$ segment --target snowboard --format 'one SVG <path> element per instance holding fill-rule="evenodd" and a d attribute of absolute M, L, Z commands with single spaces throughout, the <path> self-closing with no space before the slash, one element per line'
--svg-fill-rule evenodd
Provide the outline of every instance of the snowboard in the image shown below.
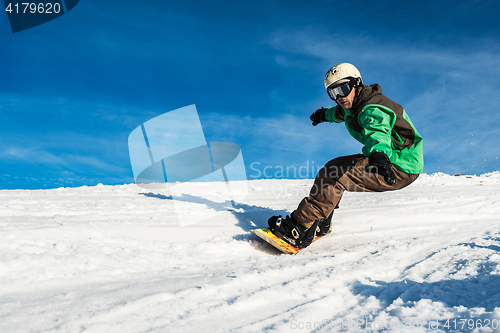
<path fill-rule="evenodd" d="M 250 231 L 265 241 L 279 250 L 286 254 L 295 254 L 303 250 L 295 247 L 274 235 L 268 228 L 262 228 L 260 229 L 251 229 Z M 319 239 L 327 235 L 333 231 L 331 226 L 329 232 L 323 236 L 316 236 L 313 241 L 314 242 Z"/>

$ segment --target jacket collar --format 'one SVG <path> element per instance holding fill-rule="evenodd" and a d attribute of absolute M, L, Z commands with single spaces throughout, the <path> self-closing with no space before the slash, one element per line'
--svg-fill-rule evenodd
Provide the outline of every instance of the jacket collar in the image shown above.
<path fill-rule="evenodd" d="M 374 84 L 369 86 L 363 85 L 359 91 L 357 91 L 356 95 L 353 102 L 353 106 L 350 111 L 351 115 L 357 112 L 359 107 L 365 105 L 367 101 L 369 101 L 373 96 L 382 94 L 382 89 L 379 84 Z"/>

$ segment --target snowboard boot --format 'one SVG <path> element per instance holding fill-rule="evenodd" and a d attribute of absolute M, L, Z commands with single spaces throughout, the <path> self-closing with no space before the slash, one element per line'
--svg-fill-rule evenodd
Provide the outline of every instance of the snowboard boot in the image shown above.
<path fill-rule="evenodd" d="M 310 228 L 306 228 L 299 223 L 292 217 L 287 215 L 285 219 L 280 215 L 278 216 L 273 216 L 268 220 L 269 228 L 274 235 L 288 243 L 293 246 L 300 249 L 304 248 L 310 245 L 315 238 L 317 229 L 319 224 L 321 220 L 317 220 Z"/>
<path fill-rule="evenodd" d="M 331 222 L 333 214 L 333 210 L 332 212 L 328 217 L 327 219 L 321 220 L 320 221 L 317 228 L 316 235 L 320 237 L 325 235 L 331 232 Z"/>

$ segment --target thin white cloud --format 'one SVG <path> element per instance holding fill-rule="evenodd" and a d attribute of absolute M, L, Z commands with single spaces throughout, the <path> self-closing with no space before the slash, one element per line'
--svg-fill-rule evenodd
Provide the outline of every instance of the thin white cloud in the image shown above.
<path fill-rule="evenodd" d="M 35 164 L 37 163 L 55 165 L 67 165 L 65 160 L 50 153 L 49 152 L 32 148 L 20 147 L 9 147 L 0 152 L 0 159 L 11 160 L 19 160 Z"/>
<path fill-rule="evenodd" d="M 337 36 L 306 30 L 293 31 L 287 30 L 275 31 L 268 42 L 272 47 L 283 53 L 275 57 L 277 64 L 288 67 L 299 63 L 294 55 L 299 54 L 317 58 L 318 64 L 322 68 L 341 62 L 352 62 L 369 72 L 375 67 L 383 66 L 384 71 L 389 72 L 394 70 L 419 74 L 445 75 L 451 79 L 460 80 L 469 80 L 480 75 L 488 77 L 500 74 L 500 42 L 489 39 L 472 41 L 467 47 L 450 47 L 408 42 L 404 44 L 385 40 L 379 40 L 372 38 L 365 38 L 358 36 L 346 36 L 340 42 Z"/>
<path fill-rule="evenodd" d="M 119 173 L 124 173 L 128 172 L 128 169 L 121 166 L 111 164 L 97 158 L 90 156 L 85 156 L 67 153 L 55 154 L 49 151 L 38 148 L 26 147 L 7 147 L 5 150 L 0 152 L 0 160 L 11 161 L 25 162 L 36 165 L 38 164 L 60 168 L 67 168 L 75 170 L 84 169 L 90 169 L 95 171 L 99 170 L 103 171 Z"/>

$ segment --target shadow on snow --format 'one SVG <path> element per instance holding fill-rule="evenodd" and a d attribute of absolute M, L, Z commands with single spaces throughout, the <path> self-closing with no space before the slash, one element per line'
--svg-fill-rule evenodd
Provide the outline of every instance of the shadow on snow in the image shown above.
<path fill-rule="evenodd" d="M 236 208 L 231 207 L 231 202 L 226 201 L 222 203 L 213 201 L 206 198 L 186 194 L 174 197 L 149 192 L 151 193 L 138 193 L 147 197 L 160 199 L 163 200 L 174 200 L 202 204 L 219 212 L 224 212 L 228 211 L 234 215 L 237 221 L 236 225 L 246 232 L 247 234 L 234 236 L 234 239 L 239 240 L 258 239 L 258 237 L 250 233 L 249 234 L 250 229 L 263 228 L 268 226 L 267 222 L 270 217 L 274 215 L 280 215 L 284 216 L 291 213 L 284 210 L 274 210 L 270 208 L 260 206 L 250 205 L 239 203 L 235 203 Z"/>

